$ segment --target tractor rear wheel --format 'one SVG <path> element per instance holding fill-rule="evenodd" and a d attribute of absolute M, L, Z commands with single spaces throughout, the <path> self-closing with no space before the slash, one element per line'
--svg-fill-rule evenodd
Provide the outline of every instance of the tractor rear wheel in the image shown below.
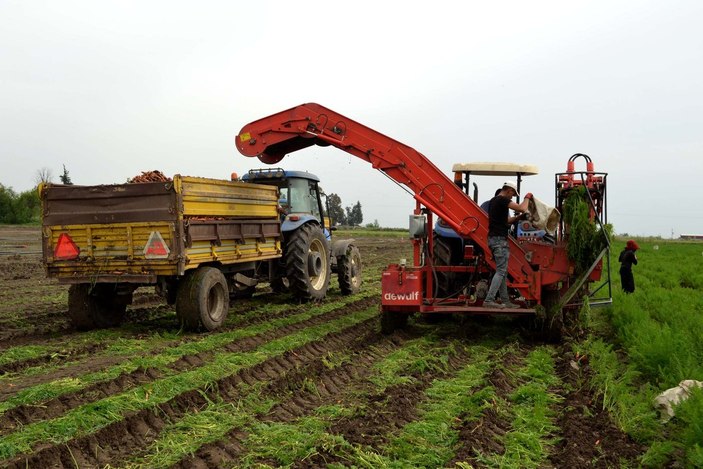
<path fill-rule="evenodd" d="M 212 267 L 199 267 L 184 278 L 178 288 L 176 303 L 176 312 L 179 319 L 184 328 L 190 330 L 197 330 L 201 326 L 208 331 L 212 331 L 218 328 L 225 322 L 229 308 L 229 294 L 227 280 L 219 269 Z"/>
<path fill-rule="evenodd" d="M 350 244 L 347 248 L 346 253 L 342 256 L 337 257 L 338 281 L 340 289 L 343 295 L 348 295 L 356 293 L 360 290 L 362 282 L 361 274 L 362 268 L 360 253 L 356 246 Z"/>
<path fill-rule="evenodd" d="M 123 320 L 126 312 L 127 303 L 131 303 L 131 295 L 118 295 L 115 284 L 76 284 L 69 287 L 68 312 L 72 323 L 78 330 L 88 330 L 98 328 L 106 328 L 119 326 Z"/>
<path fill-rule="evenodd" d="M 303 301 L 321 300 L 325 297 L 329 284 L 331 272 L 329 245 L 319 225 L 309 223 L 300 227 L 289 236 L 286 246 L 286 272 L 290 290 L 296 297 Z"/>

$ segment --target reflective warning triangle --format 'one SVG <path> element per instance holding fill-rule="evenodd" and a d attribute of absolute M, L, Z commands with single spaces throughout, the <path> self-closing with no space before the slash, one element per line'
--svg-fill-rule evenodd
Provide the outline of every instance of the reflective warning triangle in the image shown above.
<path fill-rule="evenodd" d="M 159 231 L 152 231 L 144 249 L 144 256 L 147 258 L 167 258 L 170 252 L 170 251 L 167 245 Z"/>

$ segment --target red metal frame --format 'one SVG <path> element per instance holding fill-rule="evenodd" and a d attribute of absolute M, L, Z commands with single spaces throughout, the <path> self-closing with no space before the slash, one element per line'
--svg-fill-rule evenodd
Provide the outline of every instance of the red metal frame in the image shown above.
<path fill-rule="evenodd" d="M 327 146 L 332 145 L 365 161 L 411 191 L 416 201 L 415 214 L 427 213 L 428 226 L 432 227 L 433 215 L 440 217 L 461 236 L 470 239 L 486 253 L 491 253 L 488 244 L 488 217 L 466 193 L 421 153 L 406 145 L 318 104 L 306 103 L 245 125 L 235 139 L 237 148 L 244 156 L 257 157 L 264 163 L 275 164 L 288 154 L 314 145 Z M 533 303 L 540 303 L 542 287 L 548 285 L 562 289 L 561 281 L 567 284 L 572 271 L 564 246 L 535 243 L 520 243 L 510 237 L 510 261 L 507 272 L 512 279 L 510 286 L 518 289 L 525 299 Z M 433 292 L 432 267 L 421 263 L 423 240 L 414 240 L 414 267 L 391 265 L 383 275 L 389 289 L 394 277 L 398 282 L 394 291 L 405 291 L 406 282 L 416 282 L 417 278 L 406 278 L 417 274 L 424 282 L 425 292 Z M 412 307 L 414 311 L 437 312 L 449 308 L 453 311 L 465 309 L 475 312 L 484 312 L 484 308 L 477 308 L 465 302 L 465 306 L 442 306 L 436 303 L 431 293 L 421 294 L 422 302 L 397 307 L 402 310 Z M 433 237 L 431 232 L 427 236 L 428 252 L 432 252 Z M 468 267 L 435 267 L 467 272 Z M 495 262 L 487 255 L 484 261 L 494 270 Z M 512 310 L 511 313 L 527 313 L 535 310 Z M 529 255 L 523 247 L 528 247 Z"/>

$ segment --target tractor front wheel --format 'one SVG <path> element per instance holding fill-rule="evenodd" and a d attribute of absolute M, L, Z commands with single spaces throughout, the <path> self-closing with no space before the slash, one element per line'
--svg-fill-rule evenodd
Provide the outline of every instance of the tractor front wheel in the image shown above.
<path fill-rule="evenodd" d="M 337 257 L 338 275 L 338 280 L 340 289 L 343 295 L 348 295 L 357 293 L 360 289 L 362 282 L 361 274 L 362 270 L 362 266 L 360 254 L 358 248 L 351 244 L 347 248 L 346 253 L 342 256 Z"/>

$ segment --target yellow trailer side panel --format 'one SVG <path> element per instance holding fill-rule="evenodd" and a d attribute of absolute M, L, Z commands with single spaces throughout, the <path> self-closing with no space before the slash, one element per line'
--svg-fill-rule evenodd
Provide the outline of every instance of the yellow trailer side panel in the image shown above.
<path fill-rule="evenodd" d="M 176 186 L 183 198 L 183 217 L 226 217 L 249 218 L 277 218 L 278 189 L 274 186 L 257 185 L 240 182 L 182 176 L 176 176 Z"/>

